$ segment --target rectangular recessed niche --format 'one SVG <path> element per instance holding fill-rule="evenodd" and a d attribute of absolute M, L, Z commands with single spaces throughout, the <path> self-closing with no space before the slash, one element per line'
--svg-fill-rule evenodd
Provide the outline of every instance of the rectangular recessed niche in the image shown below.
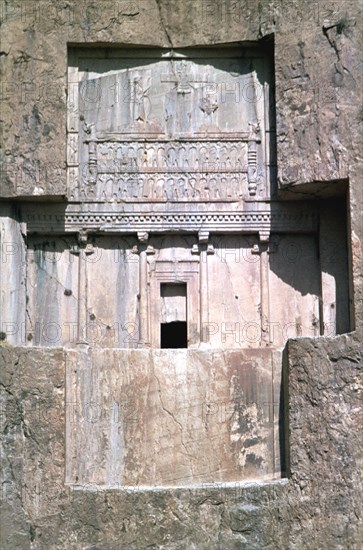
<path fill-rule="evenodd" d="M 161 323 L 161 349 L 182 349 L 188 347 L 187 342 L 187 322 L 174 322 L 170 323 Z"/>
<path fill-rule="evenodd" d="M 187 285 L 184 283 L 160 283 L 161 314 L 160 339 L 162 349 L 188 348 L 187 335 Z"/>
<path fill-rule="evenodd" d="M 69 61 L 68 165 L 68 234 L 80 232 L 86 226 L 92 232 L 81 246 L 69 236 L 66 248 L 64 238 L 58 237 L 54 251 L 48 243 L 48 232 L 55 232 L 53 225 L 43 226 L 43 237 L 38 237 L 40 216 L 29 213 L 28 242 L 29 332 L 39 319 L 90 326 L 89 315 L 101 336 L 90 343 L 90 353 L 67 351 L 67 393 L 70 403 L 67 420 L 67 483 L 111 487 L 154 486 L 188 486 L 197 483 L 232 482 L 259 479 L 277 479 L 286 473 L 284 394 L 282 387 L 282 351 L 288 337 L 330 335 L 349 330 L 348 275 L 344 202 L 281 201 L 277 199 L 273 60 L 263 49 L 234 47 L 167 50 L 144 48 L 114 49 L 71 49 Z M 57 233 L 62 234 L 64 221 L 61 214 Z M 62 331 L 62 338 L 72 338 Z"/>

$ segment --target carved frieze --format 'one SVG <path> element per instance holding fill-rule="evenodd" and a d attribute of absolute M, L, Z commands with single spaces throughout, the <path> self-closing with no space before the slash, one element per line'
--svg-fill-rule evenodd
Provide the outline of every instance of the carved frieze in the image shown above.
<path fill-rule="evenodd" d="M 232 211 L 227 208 L 221 208 L 215 211 L 203 212 L 186 204 L 180 205 L 172 205 L 178 208 L 170 208 L 165 213 L 161 205 L 152 212 L 134 212 L 130 204 L 128 212 L 124 205 L 102 205 L 97 204 L 81 205 L 68 205 L 64 211 L 56 205 L 48 205 L 47 212 L 41 207 L 30 206 L 23 204 L 22 209 L 22 217 L 27 226 L 29 232 L 59 233 L 64 231 L 73 233 L 85 228 L 93 232 L 102 233 L 131 233 L 146 232 L 155 233 L 183 231 L 197 233 L 201 230 L 208 231 L 212 233 L 226 233 L 235 232 L 268 234 L 273 232 L 311 233 L 316 231 L 318 227 L 318 214 L 317 209 L 308 204 L 292 202 L 283 204 L 275 203 L 260 203 L 253 208 L 244 211 L 238 210 Z"/>
<path fill-rule="evenodd" d="M 269 173 L 269 136 L 267 71 L 262 57 L 245 58 L 238 49 L 208 51 L 202 49 L 186 52 L 171 52 L 157 51 L 145 59 L 136 49 L 132 54 L 125 49 L 103 64 L 96 59 L 87 58 L 87 69 L 77 54 L 70 69 L 70 79 L 79 78 L 78 90 L 74 90 L 69 107 L 74 115 L 74 106 L 77 105 L 80 124 L 69 124 L 68 168 L 69 196 L 70 201 L 127 202 L 239 202 L 253 198 L 268 198 L 270 190 Z"/>

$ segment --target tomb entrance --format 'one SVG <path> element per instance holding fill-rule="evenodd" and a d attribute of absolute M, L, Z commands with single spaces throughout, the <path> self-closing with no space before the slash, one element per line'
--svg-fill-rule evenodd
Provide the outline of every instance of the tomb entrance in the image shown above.
<path fill-rule="evenodd" d="M 27 302 L 24 314 L 25 338 L 27 346 L 64 346 L 67 350 L 67 377 L 66 480 L 70 485 L 128 486 L 187 486 L 197 483 L 238 482 L 250 479 L 274 479 L 285 475 L 284 402 L 282 387 L 282 352 L 288 338 L 330 336 L 350 330 L 348 263 L 345 203 L 340 197 L 317 201 L 284 201 L 277 195 L 275 109 L 273 59 L 265 47 L 234 45 L 170 50 L 153 48 L 73 48 L 69 49 L 67 144 L 68 197 L 63 204 L 21 205 L 21 214 L 27 229 Z"/>

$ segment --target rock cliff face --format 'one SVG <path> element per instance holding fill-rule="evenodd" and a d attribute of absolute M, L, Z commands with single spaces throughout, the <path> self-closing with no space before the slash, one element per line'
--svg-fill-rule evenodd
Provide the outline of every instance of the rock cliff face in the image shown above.
<path fill-rule="evenodd" d="M 334 339 L 290 340 L 285 351 L 284 384 L 288 391 L 288 478 L 274 481 L 242 483 L 235 482 L 214 484 L 207 481 L 187 488 L 162 488 L 151 490 L 141 487 L 125 490 L 117 486 L 106 489 L 100 484 L 88 483 L 71 488 L 64 484 L 65 459 L 64 438 L 65 415 L 73 413 L 64 404 L 66 397 L 65 371 L 67 352 L 47 349 L 1 348 L 1 360 L 3 365 L 1 384 L 3 390 L 2 449 L 3 462 L 1 548 L 72 549 L 141 549 L 145 548 L 184 549 L 266 548 L 359 549 L 361 537 L 362 447 L 361 435 L 362 359 L 359 343 L 353 337 L 341 336 Z M 174 361 L 173 352 L 165 350 L 170 362 Z M 96 417 L 95 409 L 88 413 Z M 79 457 L 79 467 L 85 460 Z"/>
<path fill-rule="evenodd" d="M 360 57 L 362 12 L 358 1 L 312 0 L 155 0 L 1 1 L 1 118 L 3 126 L 1 158 L 1 325 L 0 329 L 2 470 L 0 549 L 58 550 L 225 549 L 361 549 L 362 531 L 362 293 L 362 122 Z M 161 216 L 163 207 L 156 206 L 152 223 L 126 235 L 122 248 L 112 225 L 120 213 L 133 216 L 134 204 L 111 205 L 106 192 L 85 206 L 70 190 L 70 81 L 75 53 L 87 45 L 91 66 L 81 66 L 86 79 L 123 47 L 179 51 L 229 45 L 260 49 L 269 59 L 269 108 L 261 127 L 270 136 L 262 157 L 266 166 L 271 159 L 272 186 L 269 231 L 253 224 L 254 242 L 243 236 L 238 248 L 244 253 L 244 270 L 234 272 L 230 252 L 233 234 L 264 218 L 256 216 L 249 196 L 238 217 L 221 206 L 223 222 L 231 235 L 208 238 L 218 221 L 219 205 L 199 219 L 200 228 L 175 253 L 180 237 L 194 225 L 186 216 L 193 197 L 172 208 L 179 231 Z M 122 349 L 125 335 L 111 336 L 110 326 L 141 322 L 135 342 L 151 341 L 151 348 L 160 347 L 160 322 L 184 320 L 193 311 L 193 330 L 189 351 Z M 194 298 L 188 301 L 167 287 L 156 329 L 147 310 L 149 293 L 167 282 L 185 283 L 187 271 Z M 247 310 L 262 338 L 238 340 L 234 331 L 221 335 L 212 325 L 222 312 L 227 323 L 242 323 Z M 246 162 L 261 170 L 257 125 L 244 135 Z M 104 317 L 105 340 L 86 347 L 80 326 Z M 37 330 L 45 318 L 50 326 L 78 328 L 70 337 Z M 84 153 L 93 155 L 91 126 L 83 125 Z M 199 117 L 212 117 L 217 104 L 202 98 Z M 298 234 L 301 263 L 297 263 L 288 235 Z M 170 234 L 168 247 L 160 236 L 148 237 L 158 224 Z M 136 124 L 143 123 L 145 105 L 134 100 Z M 254 173 L 244 173 L 247 191 L 254 197 Z M 221 197 L 218 187 L 209 190 L 214 199 L 231 199 L 232 187 Z M 87 242 L 87 232 L 99 229 L 98 213 L 104 233 Z M 213 350 L 205 346 L 203 323 L 208 327 Z M 218 297 L 208 318 L 208 294 Z M 274 323 L 282 329 L 274 343 L 270 330 Z M 174 279 L 165 278 L 165 265 L 173 264 Z M 102 250 L 104 262 L 91 269 L 98 251 Z M 179 251 L 189 268 L 176 267 Z M 182 95 L 187 93 L 180 75 L 175 78 Z M 128 305 L 119 297 L 133 289 Z M 112 272 L 116 250 L 119 269 Z M 91 122 L 97 123 L 97 113 L 90 113 Z M 224 298 L 233 293 L 233 305 Z M 57 264 L 58 253 L 66 260 Z"/>
<path fill-rule="evenodd" d="M 144 0 L 132 2 L 122 0 L 102 2 L 102 10 L 95 1 L 61 2 L 28 0 L 26 4 L 2 2 L 2 41 L 1 45 L 3 146 L 1 197 L 48 198 L 61 200 L 67 195 L 66 143 L 68 44 L 138 45 L 181 48 L 188 46 L 263 41 L 273 35 L 275 43 L 268 46 L 274 48 L 278 176 L 280 195 L 292 198 L 318 197 L 338 192 L 343 182 L 349 182 L 353 269 L 357 270 L 361 260 L 360 207 L 362 199 L 360 179 L 361 116 L 359 56 L 361 6 L 354 0 L 321 2 L 310 0 L 284 2 L 247 0 L 238 2 L 229 1 L 187 0 L 183 2 Z M 362 298 L 361 279 L 356 271 L 355 296 L 356 308 Z"/>

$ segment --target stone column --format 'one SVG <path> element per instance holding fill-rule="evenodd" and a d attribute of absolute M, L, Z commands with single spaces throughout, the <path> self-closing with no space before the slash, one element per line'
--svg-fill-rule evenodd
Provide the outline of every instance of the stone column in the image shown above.
<path fill-rule="evenodd" d="M 78 238 L 78 245 L 72 248 L 71 253 L 79 257 L 78 274 L 78 303 L 77 334 L 77 344 L 88 344 L 87 328 L 88 320 L 87 297 L 88 287 L 87 274 L 87 262 L 86 257 L 94 252 L 93 245 L 87 242 L 88 240 L 88 236 L 86 231 L 80 231 Z"/>
<path fill-rule="evenodd" d="M 148 292 L 148 273 L 147 250 L 147 242 L 149 237 L 148 233 L 138 233 L 138 239 L 140 242 L 138 249 L 139 253 L 139 344 L 144 347 L 150 346 L 149 321 Z"/>
<path fill-rule="evenodd" d="M 270 332 L 269 328 L 270 318 L 269 283 L 269 258 L 268 254 L 269 248 L 269 234 L 260 233 L 259 251 L 260 257 L 260 281 L 261 303 L 261 345 L 265 344 L 266 346 L 270 344 Z"/>
<path fill-rule="evenodd" d="M 257 162 L 257 143 L 261 142 L 260 135 L 260 126 L 259 122 L 255 123 L 249 123 L 250 128 L 249 132 L 248 141 L 248 167 L 247 171 L 248 179 L 248 189 L 250 197 L 254 197 L 257 192 L 258 177 Z"/>
<path fill-rule="evenodd" d="M 79 199 L 80 187 L 79 149 L 79 101 L 79 72 L 76 64 L 76 60 L 70 51 L 68 74 L 68 98 L 67 121 L 67 183 L 68 197 L 72 200 Z"/>
<path fill-rule="evenodd" d="M 198 235 L 199 241 L 200 263 L 200 292 L 199 290 L 200 298 L 200 321 L 201 343 L 209 343 L 209 333 L 208 329 L 209 321 L 209 303 L 208 280 L 208 264 L 207 259 L 209 254 L 214 253 L 213 246 L 208 244 L 209 238 L 209 232 L 205 231 L 200 231 Z"/>

